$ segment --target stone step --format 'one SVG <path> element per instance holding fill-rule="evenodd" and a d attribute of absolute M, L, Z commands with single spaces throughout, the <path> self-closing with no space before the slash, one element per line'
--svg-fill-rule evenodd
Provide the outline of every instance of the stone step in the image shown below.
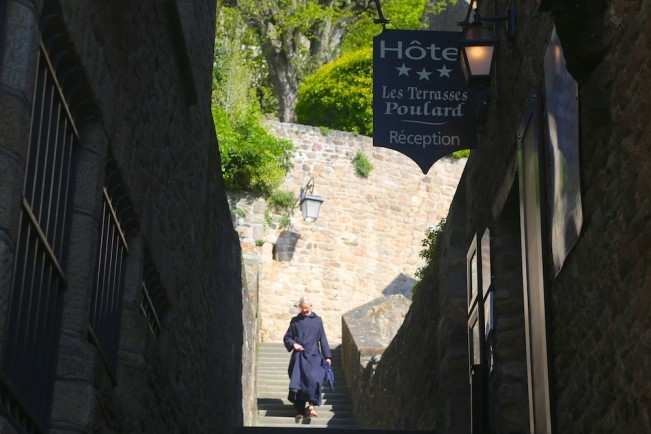
<path fill-rule="evenodd" d="M 288 378 L 288 370 L 286 366 L 281 368 L 270 370 L 271 369 L 259 370 L 257 372 L 257 378 Z M 335 374 L 335 379 L 339 381 L 339 373 L 343 382 L 343 370 L 332 369 Z"/>
<path fill-rule="evenodd" d="M 288 394 L 288 385 L 286 384 L 281 386 L 259 385 L 257 386 L 258 390 L 258 396 L 266 395 L 270 393 L 277 395 L 284 394 Z M 349 391 L 348 388 L 340 387 L 333 390 L 328 389 L 327 391 L 323 392 L 324 396 L 329 397 L 340 394 L 343 395 L 348 395 Z"/>
<path fill-rule="evenodd" d="M 273 385 L 264 385 L 266 386 L 257 385 L 257 397 L 266 397 L 270 394 L 274 397 L 278 395 L 283 396 L 281 395 L 287 396 L 288 390 L 288 383 L 283 386 Z M 348 396 L 349 392 L 347 388 L 340 387 L 335 389 L 334 391 L 327 389 L 322 392 L 322 396 L 328 398 L 339 398 L 343 396 Z"/>
<path fill-rule="evenodd" d="M 289 365 L 289 360 L 284 362 L 258 362 L 257 367 L 257 373 L 267 373 L 271 374 L 280 373 L 284 373 L 286 376 Z M 342 365 L 336 364 L 331 365 L 333 372 L 343 372 Z"/>
<path fill-rule="evenodd" d="M 285 351 L 285 347 L 283 342 L 275 342 L 273 343 L 261 343 L 257 344 L 257 350 L 281 350 Z M 338 350 L 341 344 L 337 342 L 328 342 L 330 347 L 332 351 Z"/>
<path fill-rule="evenodd" d="M 259 378 L 256 386 L 260 389 L 275 389 L 280 390 L 289 389 L 289 378 L 283 378 L 276 380 L 263 380 Z M 348 392 L 348 388 L 345 384 L 339 383 L 335 383 L 334 390 L 329 387 L 323 387 L 321 391 L 327 393 L 330 392 Z"/>
<path fill-rule="evenodd" d="M 265 372 L 285 372 L 286 374 L 289 364 L 289 360 L 285 361 L 271 362 L 264 362 L 258 361 L 257 368 L 258 372 L 264 371 Z M 342 371 L 342 365 L 333 363 L 332 367 L 333 371 Z"/>
<path fill-rule="evenodd" d="M 259 402 L 262 400 L 258 400 L 257 407 L 259 411 L 278 410 L 290 409 L 293 410 L 293 404 L 286 400 L 278 401 L 274 400 L 270 400 L 267 402 Z M 340 411 L 346 412 L 351 410 L 350 400 L 344 404 L 323 404 L 318 407 L 320 413 L 323 411 L 334 412 L 336 413 Z"/>
<path fill-rule="evenodd" d="M 287 351 L 283 348 L 284 349 L 276 350 L 268 350 L 260 349 L 256 350 L 256 355 L 261 356 L 269 356 L 280 357 L 284 356 L 289 357 L 292 353 L 292 351 Z M 338 352 L 331 352 L 333 357 L 340 357 L 340 353 Z"/>
<path fill-rule="evenodd" d="M 289 381 L 289 377 L 286 370 L 279 373 L 260 373 L 255 377 L 258 379 L 258 383 L 260 381 L 272 380 L 277 381 L 281 380 L 285 381 Z M 335 384 L 346 384 L 342 373 L 341 378 L 340 378 L 335 371 Z"/>
<path fill-rule="evenodd" d="M 282 351 L 273 351 L 257 350 L 255 354 L 259 357 L 263 356 L 266 357 L 289 357 L 293 353 L 282 349 Z M 334 358 L 338 358 L 341 356 L 337 353 L 335 353 L 331 355 Z"/>
<path fill-rule="evenodd" d="M 278 423 L 280 424 L 266 425 L 261 424 L 255 427 L 245 427 L 248 428 L 256 428 L 262 430 L 255 434 L 288 434 L 288 430 L 293 434 L 299 434 L 299 430 L 304 431 L 308 433 L 315 430 L 324 432 L 328 434 L 332 433 L 343 434 L 359 434 L 360 431 L 357 425 L 338 425 L 332 426 L 324 425 L 292 424 Z M 268 429 L 274 431 L 265 431 Z M 417 434 L 423 434 L 421 433 L 414 433 Z M 386 434 L 392 434 L 387 432 Z"/>
<path fill-rule="evenodd" d="M 256 357 L 257 361 L 279 362 L 282 361 L 289 361 L 292 355 L 286 354 L 258 354 Z M 335 356 L 331 357 L 333 363 L 341 363 L 341 358 Z"/>
<path fill-rule="evenodd" d="M 267 427 L 240 427 L 235 429 L 235 434 L 314 434 L 315 429 L 321 434 L 358 434 L 361 432 L 365 434 L 432 434 L 432 431 L 414 431 L 402 430 L 398 431 L 392 430 L 370 429 L 359 429 L 359 427 L 355 426 L 349 428 L 345 427 L 333 427 L 333 429 L 313 427 L 297 425 L 291 425 L 292 430 L 287 430 L 286 428 L 281 426 Z"/>
<path fill-rule="evenodd" d="M 273 376 L 268 376 L 264 377 L 262 376 L 258 376 L 258 384 L 266 383 L 271 384 L 288 384 L 290 380 L 286 374 L 285 375 Z M 343 385 L 343 382 L 335 381 L 335 386 Z"/>
<path fill-rule="evenodd" d="M 322 397 L 322 405 L 330 405 L 335 406 L 338 408 L 342 408 L 348 406 L 352 406 L 352 403 L 349 397 L 347 396 L 329 397 Z M 287 391 L 283 394 L 270 394 L 256 397 L 258 403 L 265 402 L 281 402 L 287 406 L 292 405 L 287 399 Z"/>
<path fill-rule="evenodd" d="M 298 421 L 293 417 L 279 417 L 257 416 L 256 420 L 257 426 L 265 426 L 304 427 L 308 426 L 312 427 L 333 428 L 339 428 L 348 427 L 352 428 L 356 426 L 355 420 L 351 417 L 337 417 L 329 419 L 319 417 L 311 418 L 302 418 Z"/>
<path fill-rule="evenodd" d="M 268 409 L 258 410 L 258 416 L 273 417 L 294 417 L 296 412 L 292 405 L 285 407 L 281 407 L 273 409 Z M 316 410 L 319 415 L 318 418 L 331 419 L 335 417 L 352 417 L 352 410 L 349 408 L 345 410 L 326 410 L 320 405 Z"/>

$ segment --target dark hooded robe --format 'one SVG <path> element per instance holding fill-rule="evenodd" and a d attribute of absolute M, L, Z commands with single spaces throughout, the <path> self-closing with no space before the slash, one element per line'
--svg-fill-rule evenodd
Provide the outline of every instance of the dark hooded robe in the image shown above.
<path fill-rule="evenodd" d="M 288 369 L 288 374 L 290 379 L 289 390 L 289 401 L 294 402 L 309 402 L 315 405 L 321 405 L 321 394 L 327 371 L 326 358 L 332 358 L 331 351 L 325 334 L 322 319 L 313 312 L 307 316 L 300 314 L 291 319 L 289 327 L 283 339 L 286 349 L 292 352 Z M 304 347 L 304 351 L 295 351 L 293 347 L 294 343 L 298 343 Z"/>

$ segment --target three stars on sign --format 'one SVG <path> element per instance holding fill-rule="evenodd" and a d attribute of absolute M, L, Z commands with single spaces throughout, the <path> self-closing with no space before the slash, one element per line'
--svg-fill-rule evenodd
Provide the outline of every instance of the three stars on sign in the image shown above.
<path fill-rule="evenodd" d="M 434 71 L 428 71 L 425 67 L 420 71 L 415 71 L 420 80 L 430 80 L 430 76 Z M 439 72 L 439 78 L 445 77 L 450 78 L 450 74 L 453 70 L 444 65 L 440 68 L 434 70 Z M 407 67 L 405 63 L 402 63 L 402 65 L 396 68 L 398 72 L 398 76 L 405 76 L 409 77 L 409 72 L 412 68 Z"/>

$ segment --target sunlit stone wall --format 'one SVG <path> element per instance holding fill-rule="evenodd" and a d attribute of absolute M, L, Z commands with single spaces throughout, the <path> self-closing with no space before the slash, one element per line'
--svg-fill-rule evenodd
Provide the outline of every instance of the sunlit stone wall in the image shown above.
<path fill-rule="evenodd" d="M 310 178 L 314 177 L 314 193 L 324 198 L 319 220 L 305 224 L 298 209 L 293 215 L 292 224 L 300 236 L 292 260 L 288 262 L 274 261 L 272 251 L 279 231 L 264 221 L 265 201 L 260 198 L 230 196 L 230 200 L 244 254 L 248 257 L 256 257 L 259 263 L 260 338 L 268 342 L 280 341 L 294 312 L 294 303 L 304 292 L 313 299 L 315 311 L 323 317 L 329 339 L 334 342 L 341 341 L 341 315 L 384 294 L 409 293 L 415 281 L 414 274 L 421 264 L 419 254 L 424 235 L 428 227 L 436 224 L 445 217 L 466 161 L 447 158 L 436 163 L 425 177 L 412 160 L 392 150 L 372 147 L 371 138 L 346 133 L 293 124 L 271 122 L 267 125 L 277 136 L 290 139 L 296 147 L 292 168 L 281 189 L 298 193 Z M 357 176 L 351 160 L 358 150 L 363 151 L 374 167 L 367 179 Z"/>

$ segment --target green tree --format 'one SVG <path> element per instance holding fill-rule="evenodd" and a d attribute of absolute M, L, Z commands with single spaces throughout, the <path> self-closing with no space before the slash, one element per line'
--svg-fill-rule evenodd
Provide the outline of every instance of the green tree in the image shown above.
<path fill-rule="evenodd" d="M 236 0 L 236 4 L 247 24 L 257 35 L 261 52 L 265 59 L 271 86 L 278 101 L 278 115 L 282 121 L 294 121 L 294 110 L 299 85 L 303 78 L 321 65 L 330 61 L 338 56 L 341 43 L 347 28 L 361 13 L 369 8 L 369 0 Z"/>
<path fill-rule="evenodd" d="M 363 49 L 343 55 L 338 59 L 323 66 L 313 74 L 306 78 L 300 87 L 298 101 L 296 108 L 297 120 L 301 123 L 318 126 L 324 126 L 335 129 L 354 132 L 369 135 L 372 130 L 372 80 L 371 76 L 372 62 L 372 53 L 370 49 Z"/>
<path fill-rule="evenodd" d="M 212 111 L 219 143 L 223 176 L 227 190 L 244 190 L 266 195 L 275 189 L 282 181 L 288 169 L 293 146 L 289 141 L 277 139 L 267 132 L 261 123 L 261 112 L 257 90 L 264 79 L 264 62 L 256 48 L 257 38 L 245 24 L 239 10 L 229 7 L 220 7 L 217 22 L 213 79 Z"/>
<path fill-rule="evenodd" d="M 391 21 L 387 27 L 399 29 L 421 29 L 427 27 L 424 19 L 428 6 L 428 0 L 391 0 L 382 2 L 384 15 Z M 367 48 L 372 46 L 373 37 L 382 32 L 382 25 L 374 23 L 376 16 L 376 11 L 373 9 L 366 11 L 351 25 L 346 34 L 342 43 L 342 52 L 346 52 L 355 51 L 362 48 Z"/>
<path fill-rule="evenodd" d="M 213 116 L 219 140 L 222 169 L 226 189 L 230 191 L 237 191 L 242 190 L 264 195 L 268 195 L 281 184 L 290 166 L 292 147 L 291 142 L 277 138 L 268 133 L 260 123 L 259 118 L 255 112 L 251 112 L 244 116 L 233 119 L 219 105 L 213 105 Z"/>

